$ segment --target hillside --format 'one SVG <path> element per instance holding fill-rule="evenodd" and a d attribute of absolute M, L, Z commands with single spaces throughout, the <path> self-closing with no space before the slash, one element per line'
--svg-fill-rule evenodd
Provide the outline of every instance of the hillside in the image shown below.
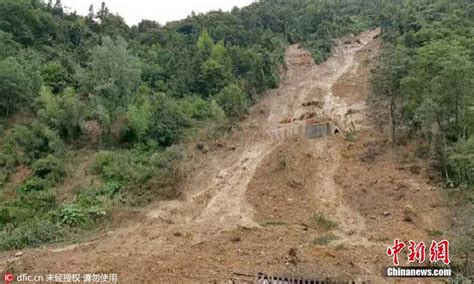
<path fill-rule="evenodd" d="M 85 17 L 63 12 L 61 2 L 0 0 L 0 149 L 0 272 L 39 274 L 71 272 L 80 273 L 118 273 L 120 282 L 200 282 L 251 281 L 257 273 L 296 278 L 389 282 L 380 272 L 392 262 L 385 252 L 395 239 L 425 241 L 448 239 L 451 243 L 451 265 L 454 280 L 467 281 L 473 277 L 473 192 L 474 62 L 474 5 L 466 1 L 334 1 L 306 0 L 302 1 L 262 0 L 243 8 L 196 15 L 163 26 L 148 20 L 129 28 L 120 16 L 109 12 L 105 4 Z"/>

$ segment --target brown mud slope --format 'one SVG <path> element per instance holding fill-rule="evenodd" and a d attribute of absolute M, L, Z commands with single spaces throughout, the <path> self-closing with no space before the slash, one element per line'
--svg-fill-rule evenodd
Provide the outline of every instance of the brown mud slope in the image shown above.
<path fill-rule="evenodd" d="M 445 230 L 449 219 L 448 214 L 435 187 L 419 174 L 412 173 L 393 155 L 385 133 L 375 131 L 368 118 L 372 110 L 367 111 L 368 78 L 373 60 L 379 51 L 378 29 L 355 36 L 349 36 L 336 41 L 332 56 L 324 63 L 315 65 L 309 53 L 295 45 L 286 51 L 286 73 L 279 89 L 269 91 L 254 108 L 249 118 L 229 137 L 211 146 L 209 153 L 193 152 L 189 160 L 189 175 L 182 187 L 183 197 L 179 200 L 158 202 L 142 210 L 143 217 L 134 224 L 102 233 L 93 241 L 73 246 L 25 251 L 21 257 L 15 257 L 15 252 L 3 253 L 0 268 L 20 273 L 118 273 L 121 283 L 172 283 L 221 282 L 239 279 L 252 279 L 241 275 L 254 275 L 259 272 L 280 276 L 292 276 L 310 279 L 371 280 L 375 283 L 386 282 L 381 276 L 382 267 L 391 263 L 385 252 L 386 247 L 396 238 L 402 239 L 429 240 L 427 230 Z M 329 121 L 345 131 L 356 129 L 358 134 L 352 143 L 343 134 L 310 140 L 299 132 L 286 130 L 306 125 L 308 119 Z M 275 139 L 275 131 L 286 134 Z"/>

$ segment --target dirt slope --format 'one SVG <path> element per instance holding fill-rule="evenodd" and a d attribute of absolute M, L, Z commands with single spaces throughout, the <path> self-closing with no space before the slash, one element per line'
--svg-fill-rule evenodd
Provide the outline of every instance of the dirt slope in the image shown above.
<path fill-rule="evenodd" d="M 387 281 L 381 277 L 381 267 L 391 263 L 383 253 L 394 238 L 424 240 L 430 239 L 426 231 L 431 229 L 444 230 L 447 226 L 448 215 L 435 188 L 421 175 L 410 172 L 394 156 L 383 132 L 375 131 L 369 122 L 367 107 L 368 79 L 371 63 L 379 51 L 378 29 L 356 36 L 349 36 L 336 41 L 332 57 L 320 65 L 315 65 L 309 53 L 295 45 L 287 49 L 285 78 L 279 89 L 269 91 L 254 108 L 250 116 L 231 137 L 212 146 L 211 151 L 205 154 L 196 151 L 190 159 L 189 177 L 182 188 L 184 198 L 174 201 L 158 202 L 142 210 L 144 217 L 134 224 L 103 233 L 91 242 L 63 248 L 46 248 L 27 251 L 20 257 L 14 257 L 15 252 L 3 254 L 0 269 L 31 273 L 118 273 L 121 283 L 173 283 L 218 282 L 249 278 L 245 276 L 261 272 L 283 276 L 295 276 L 313 279 L 330 277 L 343 280 L 371 280 L 377 283 Z M 308 118 L 329 120 L 344 130 L 355 127 L 358 134 L 354 142 L 348 142 L 343 134 L 311 141 L 290 128 L 303 126 Z M 337 224 L 331 228 L 321 228 L 311 219 L 315 212 Z M 274 131 L 286 134 L 275 139 Z M 324 236 L 333 238 L 324 243 Z"/>

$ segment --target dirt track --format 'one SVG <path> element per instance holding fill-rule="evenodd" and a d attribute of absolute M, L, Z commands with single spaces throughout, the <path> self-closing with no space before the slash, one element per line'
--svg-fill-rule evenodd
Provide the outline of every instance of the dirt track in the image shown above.
<path fill-rule="evenodd" d="M 367 109 L 368 79 L 371 63 L 379 51 L 378 29 L 353 37 L 347 37 L 336 42 L 332 57 L 320 65 L 315 65 L 309 53 L 292 45 L 286 52 L 286 73 L 279 89 L 269 91 L 254 108 L 250 116 L 231 137 L 215 146 L 206 154 L 196 152 L 190 163 L 194 167 L 183 187 L 184 198 L 174 201 L 158 202 L 142 210 L 142 216 L 136 223 L 100 234 L 96 240 L 80 245 L 57 249 L 49 248 L 28 251 L 19 258 L 13 257 L 14 252 L 3 255 L 5 260 L 0 265 L 16 272 L 40 273 L 118 273 L 121 283 L 140 283 L 217 282 L 247 278 L 239 274 L 252 275 L 261 272 L 283 276 L 295 276 L 311 279 L 331 277 L 335 279 L 385 281 L 381 276 L 381 267 L 390 264 L 390 260 L 385 254 L 385 248 L 396 238 L 404 239 L 429 240 L 426 230 L 432 229 L 443 230 L 447 225 L 447 210 L 443 207 L 440 196 L 422 175 L 412 173 L 401 164 L 392 153 L 385 134 L 372 128 Z M 304 125 L 306 117 L 327 118 L 345 131 L 354 125 L 358 137 L 350 144 L 342 134 L 315 140 L 292 134 L 283 139 L 274 139 L 270 131 Z M 317 212 L 337 223 L 337 227 L 328 230 L 312 225 L 311 216 Z M 324 246 L 313 244 L 314 240 L 331 233 L 335 239 Z"/>

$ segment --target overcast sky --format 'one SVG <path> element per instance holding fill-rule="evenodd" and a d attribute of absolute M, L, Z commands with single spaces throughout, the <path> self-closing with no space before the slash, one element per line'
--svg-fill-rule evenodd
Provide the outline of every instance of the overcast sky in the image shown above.
<path fill-rule="evenodd" d="M 255 1 L 253 0 L 163 0 L 106 0 L 105 2 L 110 12 L 117 13 L 124 18 L 128 25 L 138 24 L 143 19 L 154 20 L 164 24 L 169 21 L 184 19 L 193 11 L 197 13 L 203 13 L 208 11 L 221 9 L 225 11 L 230 11 L 234 6 L 243 7 Z M 89 6 L 93 3 L 95 12 L 100 6 L 103 0 L 62 0 L 63 6 L 67 7 L 71 12 L 75 10 L 78 14 L 87 15 Z"/>

